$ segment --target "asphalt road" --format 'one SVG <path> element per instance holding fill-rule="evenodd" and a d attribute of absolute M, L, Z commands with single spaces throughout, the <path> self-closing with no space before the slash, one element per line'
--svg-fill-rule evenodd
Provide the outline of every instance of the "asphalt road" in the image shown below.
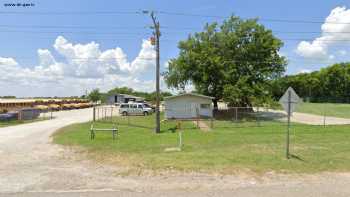
<path fill-rule="evenodd" d="M 57 197 L 66 196 L 70 197 L 85 196 L 99 196 L 103 197 L 116 196 L 223 196 L 259 196 L 263 197 L 284 196 L 288 197 L 303 196 L 315 197 L 338 196 L 350 197 L 350 173 L 325 173 L 313 175 L 287 175 L 268 173 L 260 176 L 245 174 L 223 176 L 197 173 L 182 173 L 170 171 L 158 173 L 144 171 L 139 174 L 126 174 L 128 168 L 114 165 L 109 167 L 106 163 L 88 159 L 83 150 L 68 148 L 52 144 L 51 135 L 58 129 L 69 124 L 88 121 L 92 118 L 92 110 L 88 109 L 58 112 L 55 119 L 3 128 L 0 128 L 0 196 L 14 196 L 33 197 L 50 196 Z M 87 131 L 87 137 L 89 137 L 89 131 Z"/>

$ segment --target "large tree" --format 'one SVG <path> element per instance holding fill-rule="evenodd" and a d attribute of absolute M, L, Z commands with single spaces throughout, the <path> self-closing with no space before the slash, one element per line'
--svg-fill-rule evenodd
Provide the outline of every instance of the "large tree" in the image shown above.
<path fill-rule="evenodd" d="M 243 20 L 238 17 L 232 16 L 220 25 L 216 23 L 206 25 L 203 32 L 197 33 L 190 35 L 187 40 L 179 42 L 178 46 L 180 50 L 178 57 L 170 60 L 168 69 L 165 73 L 165 79 L 168 86 L 172 88 L 183 89 L 186 85 L 190 84 L 194 85 L 197 92 L 214 97 L 214 107 L 217 107 L 217 101 L 223 99 L 232 105 L 239 106 L 250 106 L 253 99 L 266 97 L 266 86 L 267 82 L 272 79 L 280 76 L 285 70 L 285 59 L 279 55 L 278 51 L 283 45 L 282 41 L 275 37 L 270 30 L 266 29 L 263 25 L 257 23 L 256 19 Z"/>

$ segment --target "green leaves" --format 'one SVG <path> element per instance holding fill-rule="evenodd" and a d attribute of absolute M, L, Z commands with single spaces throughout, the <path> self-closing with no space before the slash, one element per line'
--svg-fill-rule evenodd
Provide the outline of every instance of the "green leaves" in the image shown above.
<path fill-rule="evenodd" d="M 100 89 L 95 89 L 93 90 L 92 90 L 88 96 L 89 100 L 94 101 L 92 102 L 97 102 L 97 101 L 101 100 L 102 95 L 101 94 L 99 90 Z"/>
<path fill-rule="evenodd" d="M 271 90 L 273 95 L 275 99 L 279 98 L 289 86 L 293 87 L 300 96 L 309 100 L 313 102 L 350 102 L 350 63 L 341 63 L 339 64 L 335 64 L 329 67 L 310 73 L 303 73 L 295 75 L 290 76 L 286 76 L 280 79 L 271 82 Z"/>
<path fill-rule="evenodd" d="M 283 45 L 282 41 L 273 36 L 271 30 L 267 30 L 264 26 L 257 23 L 257 19 L 243 20 L 236 16 L 231 16 L 220 25 L 216 23 L 206 25 L 203 32 L 196 33 L 190 36 L 187 40 L 179 42 L 178 46 L 180 50 L 178 57 L 171 60 L 168 71 L 165 74 L 165 79 L 168 86 L 172 88 L 179 89 L 183 88 L 186 84 L 190 83 L 195 85 L 197 92 L 210 96 L 215 97 L 214 106 L 217 100 L 222 99 L 228 101 L 232 105 L 237 105 L 242 106 L 251 105 L 252 98 L 256 98 L 266 92 L 266 85 L 269 80 L 276 77 L 281 76 L 285 69 L 286 62 L 285 58 L 278 55 L 278 51 Z"/>

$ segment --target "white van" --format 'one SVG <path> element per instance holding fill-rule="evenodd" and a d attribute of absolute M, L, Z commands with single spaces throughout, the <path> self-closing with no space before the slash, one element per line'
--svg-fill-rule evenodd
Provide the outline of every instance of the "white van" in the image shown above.
<path fill-rule="evenodd" d="M 123 115 L 123 116 L 134 115 L 142 115 L 146 116 L 151 114 L 153 112 L 152 108 L 146 106 L 145 104 L 141 103 L 122 103 L 121 105 L 120 103 L 119 113 Z"/>

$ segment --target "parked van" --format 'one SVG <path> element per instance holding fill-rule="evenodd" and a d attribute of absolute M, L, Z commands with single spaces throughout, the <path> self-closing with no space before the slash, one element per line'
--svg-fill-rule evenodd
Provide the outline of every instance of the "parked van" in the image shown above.
<path fill-rule="evenodd" d="M 152 108 L 148 107 L 142 103 L 122 103 L 121 105 L 120 103 L 119 113 L 123 115 L 123 116 L 132 115 L 143 115 L 145 116 L 151 114 L 153 112 Z"/>

